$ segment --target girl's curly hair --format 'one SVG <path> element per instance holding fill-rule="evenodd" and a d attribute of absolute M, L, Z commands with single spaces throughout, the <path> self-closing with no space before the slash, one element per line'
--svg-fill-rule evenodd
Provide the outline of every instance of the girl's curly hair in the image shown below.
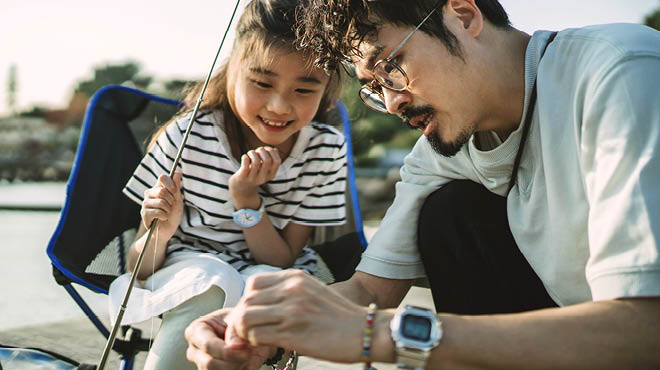
<path fill-rule="evenodd" d="M 379 27 L 386 23 L 404 27 L 414 27 L 434 8 L 444 6 L 448 0 L 301 0 L 296 10 L 296 36 L 299 47 L 306 49 L 315 55 L 315 64 L 327 70 L 332 70 L 338 67 L 342 62 L 350 60 L 350 56 L 360 56 L 359 45 L 366 39 L 377 37 Z M 442 12 L 438 11 L 420 28 L 421 31 L 438 38 L 447 48 L 452 55 L 462 57 L 460 45 L 456 38 L 444 25 Z M 508 16 L 498 0 L 476 0 L 476 4 L 488 21 L 497 27 L 505 29 L 511 27 Z"/>

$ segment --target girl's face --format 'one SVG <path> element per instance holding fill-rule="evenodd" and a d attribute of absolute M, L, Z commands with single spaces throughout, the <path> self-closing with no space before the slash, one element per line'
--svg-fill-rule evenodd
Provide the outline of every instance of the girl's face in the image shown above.
<path fill-rule="evenodd" d="M 248 144 L 250 148 L 266 145 L 275 147 L 282 153 L 288 153 L 294 142 L 295 134 L 311 121 L 315 115 L 328 83 L 329 77 L 320 69 L 307 67 L 307 63 L 301 53 L 275 49 L 271 53 L 270 61 L 258 63 L 254 66 L 238 65 L 233 93 L 235 114 L 248 129 Z"/>

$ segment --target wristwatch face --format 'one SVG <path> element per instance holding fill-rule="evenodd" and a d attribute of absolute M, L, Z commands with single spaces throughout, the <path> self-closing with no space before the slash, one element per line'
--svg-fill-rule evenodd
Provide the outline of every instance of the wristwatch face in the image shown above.
<path fill-rule="evenodd" d="M 256 225 L 261 219 L 261 212 L 257 210 L 247 209 L 242 209 L 234 212 L 233 217 L 234 221 L 238 226 L 245 227 L 250 227 Z"/>
<path fill-rule="evenodd" d="M 411 339 L 416 341 L 425 342 L 429 341 L 431 333 L 432 325 L 430 318 L 413 315 L 407 315 L 402 318 L 401 328 L 401 332 L 404 337 Z"/>
<path fill-rule="evenodd" d="M 429 310 L 412 306 L 406 306 L 405 309 L 399 311 L 392 320 L 390 325 L 392 338 L 398 348 L 406 349 L 429 350 L 438 344 L 442 336 L 442 331 L 440 323 L 433 312 Z"/>

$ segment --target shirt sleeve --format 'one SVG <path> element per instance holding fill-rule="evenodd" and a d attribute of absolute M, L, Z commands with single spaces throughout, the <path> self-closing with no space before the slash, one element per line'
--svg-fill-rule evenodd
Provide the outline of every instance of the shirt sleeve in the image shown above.
<path fill-rule="evenodd" d="M 660 295 L 660 195 L 660 55 L 639 53 L 633 56 L 629 55 L 611 65 L 585 94 L 584 115 L 581 133 L 582 162 L 587 195 L 590 207 L 588 218 L 588 233 L 590 253 L 586 268 L 586 275 L 594 300 Z"/>
<path fill-rule="evenodd" d="M 346 145 L 343 135 L 337 132 L 323 134 L 333 138 L 333 142 L 326 142 L 323 149 L 330 150 L 319 150 L 319 156 L 308 159 L 310 165 L 304 172 L 314 171 L 316 178 L 312 189 L 303 200 L 294 217 L 294 222 L 311 226 L 326 226 L 341 225 L 346 223 L 346 199 L 345 195 L 347 175 Z M 320 167 L 318 163 L 324 163 Z"/>
<path fill-rule="evenodd" d="M 377 276 L 394 279 L 411 279 L 425 276 L 424 268 L 417 247 L 417 227 L 419 212 L 427 197 L 433 192 L 453 179 L 466 178 L 460 174 L 460 162 L 465 160 L 468 152 L 467 145 L 453 158 L 447 159 L 434 152 L 426 138 L 421 137 L 409 155 L 405 159 L 401 172 L 401 181 L 396 184 L 396 194 L 393 203 L 388 210 L 362 258 L 357 270 Z"/>
<path fill-rule="evenodd" d="M 176 156 L 179 146 L 182 141 L 185 128 L 180 126 L 183 120 L 179 119 L 169 124 L 165 130 L 161 133 L 154 144 L 150 147 L 124 188 L 123 193 L 136 202 L 141 204 L 144 198 L 144 192 L 155 185 L 160 175 L 164 174 L 168 174 Z M 181 168 L 180 162 L 177 168 Z"/>

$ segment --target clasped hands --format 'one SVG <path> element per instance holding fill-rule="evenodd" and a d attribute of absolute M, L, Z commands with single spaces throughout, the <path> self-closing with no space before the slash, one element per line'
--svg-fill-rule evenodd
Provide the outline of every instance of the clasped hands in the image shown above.
<path fill-rule="evenodd" d="M 187 358 L 201 369 L 229 369 L 256 370 L 275 353 L 277 347 L 296 350 L 300 354 L 337 362 L 356 362 L 360 360 L 361 344 L 361 335 L 366 310 L 349 301 L 316 279 L 298 270 L 286 270 L 281 272 L 258 274 L 247 279 L 244 295 L 236 307 L 218 310 L 193 321 L 184 332 L 188 343 Z"/>

